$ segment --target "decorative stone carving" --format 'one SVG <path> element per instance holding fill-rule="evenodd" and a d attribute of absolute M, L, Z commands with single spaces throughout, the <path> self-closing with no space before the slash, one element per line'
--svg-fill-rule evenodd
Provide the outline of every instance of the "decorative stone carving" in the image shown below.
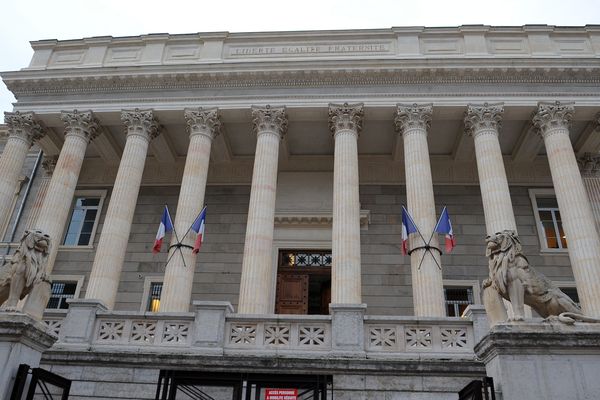
<path fill-rule="evenodd" d="M 184 115 L 187 125 L 186 129 L 189 135 L 192 136 L 198 134 L 203 134 L 208 135 L 212 140 L 220 133 L 221 127 L 220 115 L 217 108 L 209 108 L 205 109 L 201 108 L 195 109 L 184 109 Z"/>
<path fill-rule="evenodd" d="M 2 309 L 10 311 L 15 311 L 19 300 L 24 298 L 28 294 L 38 285 L 49 282 L 46 272 L 46 264 L 51 244 L 50 236 L 38 230 L 26 230 L 22 238 L 19 247 L 13 255 L 10 262 L 2 266 L 0 273 L 0 304 L 3 304 Z"/>
<path fill-rule="evenodd" d="M 99 133 L 99 124 L 91 111 L 85 111 L 81 112 L 77 110 L 71 112 L 65 111 L 61 112 L 61 119 L 65 125 L 65 135 L 77 135 L 83 137 L 90 143 Z"/>
<path fill-rule="evenodd" d="M 5 112 L 5 122 L 8 126 L 8 130 L 9 136 L 18 137 L 26 141 L 31 146 L 36 141 L 42 138 L 45 133 L 43 128 L 39 123 L 35 121 L 33 112 L 22 113 L 17 111 L 15 112 Z"/>
<path fill-rule="evenodd" d="M 577 159 L 578 164 L 580 168 L 582 175 L 591 176 L 597 176 L 600 171 L 600 154 L 586 153 Z"/>
<path fill-rule="evenodd" d="M 534 114 L 532 118 L 532 122 L 537 129 L 539 134 L 543 137 L 554 132 L 554 128 L 566 128 L 568 129 L 574 113 L 574 103 L 562 103 L 558 101 L 553 103 L 549 102 L 539 102 L 538 109 Z"/>
<path fill-rule="evenodd" d="M 421 128 L 420 132 L 424 132 L 426 133 L 430 126 L 432 117 L 432 112 L 433 108 L 432 104 L 417 104 L 415 103 L 411 105 L 407 104 L 397 104 L 397 108 L 394 120 L 395 128 L 398 133 L 403 134 L 407 133 L 414 128 Z"/>
<path fill-rule="evenodd" d="M 363 109 L 363 103 L 350 104 L 346 103 L 342 104 L 329 104 L 329 129 L 334 135 L 337 131 L 344 130 L 350 130 L 354 131 L 358 134 L 362 129 L 362 123 L 364 114 Z"/>
<path fill-rule="evenodd" d="M 497 134 L 501 127 L 501 123 L 504 110 L 503 103 L 491 104 L 485 103 L 482 105 L 469 104 L 465 113 L 464 121 L 465 131 L 467 135 L 472 136 L 480 132 L 492 132 Z"/>
<path fill-rule="evenodd" d="M 489 259 L 489 278 L 484 281 L 484 291 L 494 289 L 499 293 L 501 297 L 511 302 L 514 315 L 510 320 L 519 321 L 524 321 L 524 304 L 529 305 L 541 316 L 550 320 L 556 319 L 561 322 L 572 323 L 576 320 L 594 321 L 593 319 L 585 317 L 581 314 L 581 309 L 564 293 L 543 275 L 531 267 L 526 257 L 522 252 L 522 248 L 518 236 L 512 231 L 506 230 L 487 237 L 486 255 Z M 484 295 L 485 308 L 493 313 L 498 304 L 493 304 L 493 298 Z"/>
<path fill-rule="evenodd" d="M 47 176 L 52 176 L 58 160 L 58 155 L 53 155 L 55 156 L 45 156 L 43 157 L 42 166 Z"/>
<path fill-rule="evenodd" d="M 288 121 L 285 107 L 276 107 L 274 108 L 269 105 L 264 106 L 266 107 L 252 106 L 252 116 L 253 130 L 255 134 L 259 134 L 264 131 L 274 132 L 278 133 L 282 138 L 287 131 L 288 125 Z"/>
<path fill-rule="evenodd" d="M 129 135 L 136 134 L 141 135 L 151 140 L 160 134 L 160 126 L 153 114 L 153 110 L 140 110 L 136 108 L 135 110 L 123 110 L 121 113 L 121 119 L 126 127 L 126 133 Z"/>

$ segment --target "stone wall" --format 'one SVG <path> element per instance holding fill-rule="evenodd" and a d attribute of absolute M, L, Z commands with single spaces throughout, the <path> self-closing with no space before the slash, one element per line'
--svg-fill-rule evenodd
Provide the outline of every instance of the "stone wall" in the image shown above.
<path fill-rule="evenodd" d="M 367 229 L 361 231 L 362 271 L 363 277 L 363 301 L 368 304 L 367 313 L 381 315 L 412 315 L 412 294 L 409 258 L 401 255 L 400 205 L 406 203 L 405 186 L 382 186 L 370 185 L 360 187 L 361 208 L 370 211 L 370 222 Z M 236 307 L 239 287 L 249 195 L 249 186 L 208 186 L 205 200 L 208 206 L 206 238 L 197 260 L 192 300 L 216 300 L 229 301 Z M 163 204 L 168 203 L 174 216 L 178 187 L 142 187 L 137 205 L 116 305 L 116 310 L 139 310 L 142 300 L 143 285 L 146 277 L 162 277 L 167 251 L 153 256 L 151 250 Z M 487 276 L 487 264 L 484 253 L 485 228 L 479 186 L 434 186 L 438 212 L 447 204 L 453 223 L 458 244 L 453 253 L 442 257 L 444 279 L 481 280 Z M 526 187 L 511 187 L 511 193 L 520 235 L 529 261 L 550 278 L 559 281 L 573 281 L 567 253 L 540 253 L 539 244 L 531 202 Z M 54 275 L 86 275 L 81 297 L 85 296 L 85 290 L 94 256 L 94 249 L 70 250 L 60 250 L 54 271 Z M 108 201 L 107 197 L 95 239 L 97 243 Z"/>

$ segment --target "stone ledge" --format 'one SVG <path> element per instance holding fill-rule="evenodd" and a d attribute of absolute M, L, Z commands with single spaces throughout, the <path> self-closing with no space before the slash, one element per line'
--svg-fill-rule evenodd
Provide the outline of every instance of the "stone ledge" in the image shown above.
<path fill-rule="evenodd" d="M 456 359 L 443 355 L 438 358 L 428 355 L 424 357 L 418 356 L 411 359 L 400 360 L 382 359 L 361 359 L 335 358 L 329 353 L 325 359 L 309 355 L 302 357 L 283 357 L 271 354 L 260 356 L 222 355 L 199 354 L 187 352 L 183 353 L 167 352 L 156 353 L 148 352 L 144 353 L 136 352 L 128 353 L 120 351 L 102 352 L 68 349 L 53 349 L 43 353 L 42 363 L 54 365 L 62 364 L 73 365 L 116 366 L 164 368 L 191 368 L 197 370 L 224 371 L 247 371 L 271 373 L 282 370 L 299 372 L 304 371 L 327 374 L 348 373 L 395 373 L 429 375 L 441 374 L 456 376 L 462 376 L 475 374 L 482 375 L 486 372 L 483 364 L 474 360 Z"/>
<path fill-rule="evenodd" d="M 26 345 L 38 351 L 43 352 L 53 345 L 57 338 L 49 333 L 46 326 L 43 323 L 39 322 L 24 314 L 15 312 L 0 312 L 0 341 L 13 342 L 18 342 Z"/>
<path fill-rule="evenodd" d="M 514 355 L 535 354 L 570 354 L 579 352 L 589 354 L 600 354 L 600 324 L 582 323 L 577 323 L 573 325 L 554 324 L 539 322 L 526 322 L 524 323 L 511 323 L 495 325 L 474 348 L 475 354 L 485 362 L 500 354 Z"/>

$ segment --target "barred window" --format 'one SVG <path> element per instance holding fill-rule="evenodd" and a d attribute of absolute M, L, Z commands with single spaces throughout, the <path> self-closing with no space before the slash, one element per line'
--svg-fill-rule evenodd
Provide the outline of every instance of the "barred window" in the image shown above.
<path fill-rule="evenodd" d="M 162 282 L 151 282 L 150 285 L 149 295 L 147 305 L 147 311 L 152 312 L 158 312 L 160 307 L 160 301 L 163 284 Z"/>
<path fill-rule="evenodd" d="M 448 317 L 460 317 L 467 307 L 468 305 L 473 304 L 473 287 L 445 287 L 444 290 L 445 299 L 447 314 Z"/>
<path fill-rule="evenodd" d="M 77 282 L 63 281 L 53 281 L 51 287 L 51 295 L 46 308 L 51 309 L 68 309 L 68 303 L 65 301 L 68 299 L 74 298 L 76 292 L 77 286 Z"/>

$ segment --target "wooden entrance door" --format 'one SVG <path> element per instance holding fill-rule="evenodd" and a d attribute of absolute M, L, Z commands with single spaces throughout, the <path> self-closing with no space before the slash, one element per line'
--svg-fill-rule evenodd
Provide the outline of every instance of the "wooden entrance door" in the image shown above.
<path fill-rule="evenodd" d="M 284 274 L 280 273 L 277 278 L 276 309 L 276 314 L 307 314 L 308 310 L 309 276 L 306 274 Z"/>

